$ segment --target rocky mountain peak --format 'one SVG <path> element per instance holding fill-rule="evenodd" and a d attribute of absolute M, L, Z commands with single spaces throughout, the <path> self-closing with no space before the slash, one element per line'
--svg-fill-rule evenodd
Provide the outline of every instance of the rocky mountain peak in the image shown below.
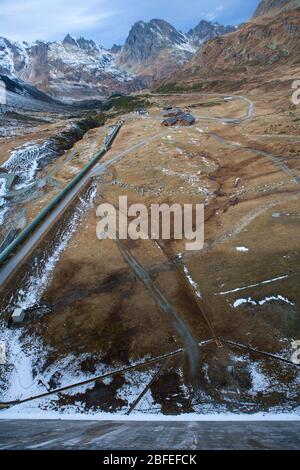
<path fill-rule="evenodd" d="M 65 47 L 67 45 L 74 46 L 78 47 L 78 44 L 76 39 L 69 34 L 68 33 L 62 42 L 62 43 Z"/>
<path fill-rule="evenodd" d="M 120 45 L 118 45 L 114 43 L 110 50 L 111 53 L 116 54 L 120 53 L 122 50 L 122 46 Z"/>
<path fill-rule="evenodd" d="M 172 25 L 165 21 L 160 19 L 153 19 L 147 23 L 140 21 L 134 24 L 130 31 L 121 55 L 121 63 L 136 63 L 145 61 L 157 56 L 160 51 L 167 48 L 171 48 L 177 45 L 182 46 L 187 45 L 188 41 L 186 37 L 175 29 Z"/>
<path fill-rule="evenodd" d="M 182 33 L 177 31 L 176 28 L 171 25 L 171 24 L 164 20 L 158 19 L 152 19 L 149 23 L 150 29 L 155 36 L 159 37 L 160 34 L 165 40 L 170 42 L 173 44 L 184 44 L 187 42 L 186 38 Z"/>
<path fill-rule="evenodd" d="M 66 47 L 70 46 L 82 49 L 86 51 L 98 51 L 99 47 L 93 40 L 89 40 L 82 37 L 76 38 L 72 37 L 69 33 L 67 35 L 62 42 L 62 45 Z"/>
<path fill-rule="evenodd" d="M 88 40 L 82 37 L 81 36 L 78 40 L 77 38 L 77 43 L 78 45 L 81 49 L 89 51 L 94 50 L 98 50 L 99 48 L 96 43 L 92 40 Z"/>
<path fill-rule="evenodd" d="M 232 26 L 223 26 L 216 22 L 214 23 L 205 20 L 201 20 L 197 26 L 189 31 L 187 35 L 192 45 L 198 48 L 207 41 L 216 37 L 232 32 L 236 30 L 236 28 Z"/>

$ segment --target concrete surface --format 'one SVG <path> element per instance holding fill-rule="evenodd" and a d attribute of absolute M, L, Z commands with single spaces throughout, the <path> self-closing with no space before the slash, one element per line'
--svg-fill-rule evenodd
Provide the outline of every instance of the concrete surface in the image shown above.
<path fill-rule="evenodd" d="M 23 420 L 0 420 L 0 450 L 14 449 L 19 450 L 58 450 L 62 449 L 103 450 L 216 450 L 224 449 L 229 450 L 235 449 L 256 450 L 300 450 L 300 422 L 287 421 L 259 422 L 165 422 L 101 421 Z"/>

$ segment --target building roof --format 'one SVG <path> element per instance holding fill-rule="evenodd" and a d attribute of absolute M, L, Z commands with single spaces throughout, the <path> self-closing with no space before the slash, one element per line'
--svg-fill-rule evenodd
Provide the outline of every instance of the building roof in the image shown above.
<path fill-rule="evenodd" d="M 164 117 L 173 117 L 178 115 L 182 113 L 182 111 L 178 108 L 172 108 L 170 109 L 165 111 L 164 113 Z"/>
<path fill-rule="evenodd" d="M 187 123 L 192 124 L 195 122 L 195 117 L 192 115 L 188 113 L 184 113 L 177 117 L 177 120 L 183 122 L 183 121 Z"/>
<path fill-rule="evenodd" d="M 172 117 L 165 119 L 162 121 L 162 125 L 175 125 L 177 122 L 177 118 L 175 117 Z"/>

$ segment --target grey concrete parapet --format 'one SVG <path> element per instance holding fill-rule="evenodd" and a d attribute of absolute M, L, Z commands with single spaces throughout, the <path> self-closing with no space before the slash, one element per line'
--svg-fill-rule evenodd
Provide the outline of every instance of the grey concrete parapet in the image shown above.
<path fill-rule="evenodd" d="M 16 308 L 13 313 L 12 315 L 12 319 L 14 323 L 22 323 L 25 317 L 25 311 L 21 308 Z"/>

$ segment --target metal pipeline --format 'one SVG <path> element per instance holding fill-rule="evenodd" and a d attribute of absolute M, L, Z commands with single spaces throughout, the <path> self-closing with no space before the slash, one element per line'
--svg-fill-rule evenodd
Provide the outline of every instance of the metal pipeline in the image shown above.
<path fill-rule="evenodd" d="M 4 264 L 10 256 L 12 256 L 18 248 L 29 236 L 49 214 L 66 195 L 88 172 L 106 153 L 110 148 L 114 140 L 123 124 L 120 120 L 109 137 L 105 144 L 86 166 L 79 172 L 57 196 L 45 207 L 23 231 L 10 243 L 4 251 L 0 253 L 0 265 Z"/>

